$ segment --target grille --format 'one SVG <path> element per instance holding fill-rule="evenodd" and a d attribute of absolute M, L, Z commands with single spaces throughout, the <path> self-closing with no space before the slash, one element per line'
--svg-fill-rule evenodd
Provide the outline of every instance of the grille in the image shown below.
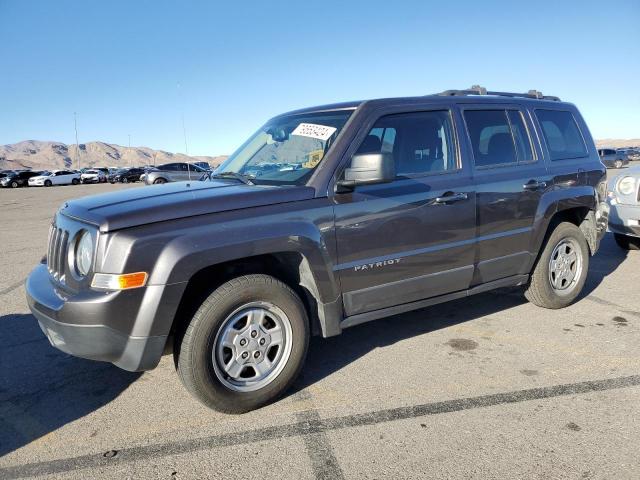
<path fill-rule="evenodd" d="M 47 262 L 48 269 L 53 278 L 61 282 L 64 282 L 65 272 L 65 262 L 67 251 L 69 235 L 67 231 L 52 225 L 50 230 L 48 247 Z"/>

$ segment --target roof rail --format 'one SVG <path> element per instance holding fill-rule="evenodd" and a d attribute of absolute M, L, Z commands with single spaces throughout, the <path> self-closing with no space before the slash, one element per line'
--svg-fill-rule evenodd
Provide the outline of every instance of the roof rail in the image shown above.
<path fill-rule="evenodd" d="M 460 90 L 447 90 L 437 94 L 440 96 L 456 96 L 479 95 L 505 96 L 506 97 L 518 97 L 536 99 L 555 101 L 561 101 L 559 97 L 553 96 L 546 96 L 542 94 L 542 92 L 535 90 L 530 90 L 526 93 L 501 92 L 491 91 L 487 91 L 487 89 L 478 85 L 473 85 L 470 89 Z"/>

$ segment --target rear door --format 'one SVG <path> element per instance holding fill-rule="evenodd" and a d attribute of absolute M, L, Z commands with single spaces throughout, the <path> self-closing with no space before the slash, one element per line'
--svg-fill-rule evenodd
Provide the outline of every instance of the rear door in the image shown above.
<path fill-rule="evenodd" d="M 473 274 L 475 222 L 475 198 L 469 171 L 461 162 L 459 146 L 456 136 L 455 113 L 447 106 L 380 110 L 367 121 L 347 152 L 348 162 L 354 154 L 382 152 L 394 154 L 397 177 L 392 183 L 359 186 L 351 193 L 334 194 L 334 205 L 338 260 L 337 269 L 341 283 L 345 313 L 350 316 L 466 289 L 469 285 Z"/>
<path fill-rule="evenodd" d="M 549 188 L 550 178 L 540 152 L 532 140 L 532 124 L 527 110 L 516 104 L 483 104 L 479 105 L 465 105 L 462 109 L 473 167 L 476 190 L 477 214 L 477 247 L 476 270 L 473 284 L 480 284 L 519 274 L 528 273 L 532 259 L 531 244 L 534 220 L 542 194 Z"/>

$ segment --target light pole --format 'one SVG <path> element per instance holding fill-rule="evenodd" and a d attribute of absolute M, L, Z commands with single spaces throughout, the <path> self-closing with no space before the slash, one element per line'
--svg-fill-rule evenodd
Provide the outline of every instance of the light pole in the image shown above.
<path fill-rule="evenodd" d="M 77 114 L 78 113 L 74 112 L 74 125 L 75 131 L 76 149 L 77 169 L 80 170 L 80 154 L 78 138 L 77 123 Z"/>

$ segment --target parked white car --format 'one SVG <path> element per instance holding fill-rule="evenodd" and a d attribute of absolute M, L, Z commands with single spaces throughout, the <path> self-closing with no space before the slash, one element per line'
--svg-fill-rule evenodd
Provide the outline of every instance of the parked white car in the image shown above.
<path fill-rule="evenodd" d="M 81 174 L 81 183 L 103 183 L 107 181 L 107 176 L 103 171 L 95 169 L 90 169 L 92 170 L 87 170 Z"/>
<path fill-rule="evenodd" d="M 69 170 L 54 170 L 52 171 L 46 171 L 41 175 L 30 178 L 28 181 L 28 186 L 44 186 L 46 187 L 54 185 L 70 185 L 68 184 L 76 185 L 80 183 L 80 174 Z"/>

